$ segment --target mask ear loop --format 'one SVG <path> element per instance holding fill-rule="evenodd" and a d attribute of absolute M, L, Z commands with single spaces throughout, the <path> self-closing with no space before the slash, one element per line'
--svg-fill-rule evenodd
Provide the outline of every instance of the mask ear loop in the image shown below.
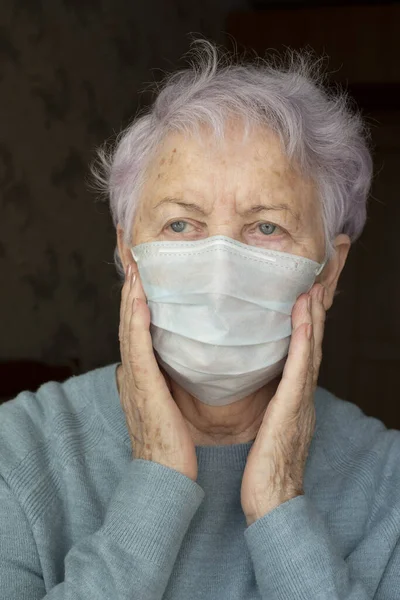
<path fill-rule="evenodd" d="M 325 247 L 325 256 L 324 260 L 316 271 L 316 277 L 320 274 L 326 265 L 329 260 L 329 252 L 327 244 Z"/>
<path fill-rule="evenodd" d="M 317 276 L 321 273 L 328 261 L 326 258 L 323 262 L 324 263 L 321 263 L 319 267 L 316 271 L 316 276 Z"/>

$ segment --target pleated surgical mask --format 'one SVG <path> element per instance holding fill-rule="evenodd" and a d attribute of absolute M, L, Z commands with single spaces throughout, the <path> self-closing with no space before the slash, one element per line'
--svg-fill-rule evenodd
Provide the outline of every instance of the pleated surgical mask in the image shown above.
<path fill-rule="evenodd" d="M 282 372 L 288 351 L 292 328 L 291 313 L 298 296 L 309 291 L 324 265 L 299 256 L 247 245 L 224 236 L 213 236 L 208 238 L 191 242 L 159 241 L 140 244 L 130 249 L 138 267 L 151 315 L 151 334 L 154 349 L 160 363 L 170 377 L 196 398 L 209 405 L 220 406 L 233 403 L 256 391 Z"/>

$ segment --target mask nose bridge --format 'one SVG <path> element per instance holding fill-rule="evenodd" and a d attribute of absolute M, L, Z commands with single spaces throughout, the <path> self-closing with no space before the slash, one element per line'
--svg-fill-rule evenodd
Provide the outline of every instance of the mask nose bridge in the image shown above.
<path fill-rule="evenodd" d="M 213 289 L 216 294 L 225 294 L 232 293 L 232 282 L 237 275 L 232 258 L 232 250 L 223 245 L 217 243 L 211 250 L 205 262 L 209 262 L 210 289 Z"/>

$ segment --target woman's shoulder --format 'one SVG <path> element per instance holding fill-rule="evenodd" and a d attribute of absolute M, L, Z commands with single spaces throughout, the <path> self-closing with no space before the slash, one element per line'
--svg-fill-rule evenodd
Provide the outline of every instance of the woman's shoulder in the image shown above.
<path fill-rule="evenodd" d="M 339 398 L 324 388 L 318 387 L 315 396 L 315 404 L 317 417 L 316 436 L 317 443 L 322 450 L 327 462 L 336 472 L 349 472 L 354 468 L 355 476 L 361 478 L 369 472 L 368 478 L 372 478 L 373 472 L 379 478 L 385 473 L 391 473 L 400 487 L 400 430 L 388 428 L 380 419 L 366 414 L 357 404 Z"/>
<path fill-rule="evenodd" d="M 75 436 L 87 433 L 95 414 L 93 408 L 95 384 L 111 366 L 107 366 L 73 376 L 62 383 L 53 381 L 46 382 L 35 391 L 22 391 L 13 399 L 6 402 L 0 406 L 0 475 L 5 478 L 30 456 L 42 454 L 51 455 L 52 449 L 63 436 Z"/>
<path fill-rule="evenodd" d="M 317 416 L 317 426 L 322 428 L 325 432 L 334 431 L 337 436 L 343 434 L 347 437 L 350 436 L 353 440 L 367 438 L 389 430 L 382 421 L 375 417 L 367 415 L 356 403 L 340 398 L 333 393 L 322 387 L 317 387 L 315 394 L 315 404 Z"/>

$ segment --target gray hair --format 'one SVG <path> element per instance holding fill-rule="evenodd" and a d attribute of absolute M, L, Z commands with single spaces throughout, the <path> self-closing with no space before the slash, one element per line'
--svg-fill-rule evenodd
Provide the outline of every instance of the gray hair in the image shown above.
<path fill-rule="evenodd" d="M 326 259 L 332 255 L 334 237 L 340 233 L 346 233 L 353 242 L 360 236 L 366 220 L 366 205 L 372 177 L 372 161 L 368 145 L 368 132 L 359 112 L 352 108 L 346 94 L 338 89 L 334 92 L 325 88 L 319 61 L 306 53 L 290 53 L 289 61 L 256 57 L 250 61 L 239 59 L 206 40 L 194 40 L 188 68 L 167 75 L 158 87 L 155 101 L 122 132 L 111 147 L 107 143 L 98 150 L 98 158 L 92 169 L 97 185 L 109 198 L 114 227 L 119 223 L 123 230 L 125 243 L 131 245 L 131 230 L 147 166 L 164 137 L 172 131 L 195 134 L 203 123 L 211 126 L 217 140 L 223 139 L 226 120 L 231 117 L 241 117 L 247 133 L 249 126 L 258 125 L 272 129 L 278 136 L 289 159 L 295 161 L 301 171 L 313 179 L 322 205 L 322 214 L 325 233 Z M 113 256 L 118 273 L 125 278 L 117 245 Z"/>

